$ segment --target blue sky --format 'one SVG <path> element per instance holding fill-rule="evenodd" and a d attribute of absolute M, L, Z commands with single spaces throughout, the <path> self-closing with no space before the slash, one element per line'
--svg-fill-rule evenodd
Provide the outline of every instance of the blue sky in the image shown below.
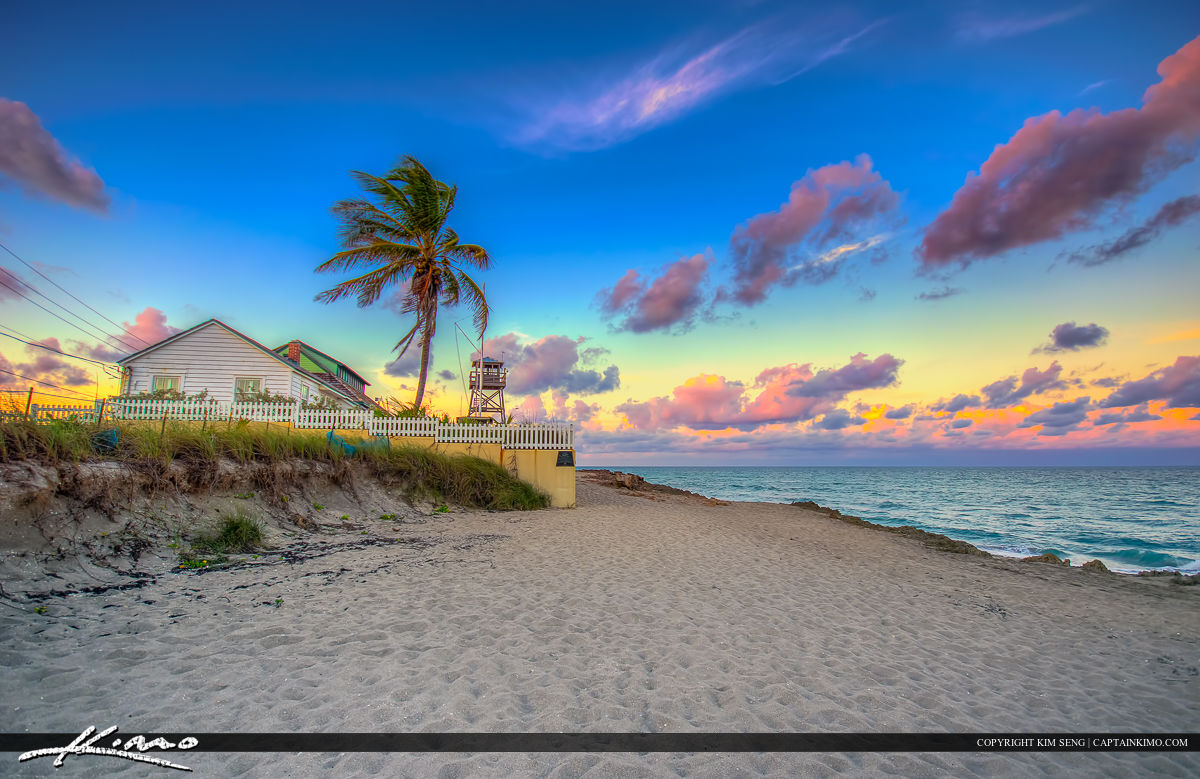
<path fill-rule="evenodd" d="M 1197 462 L 1200 449 L 1192 357 L 1200 352 L 1196 224 L 1187 199 L 1197 193 L 1196 128 L 1190 71 L 1179 65 L 1184 90 L 1151 99 L 1160 66 L 1200 35 L 1200 12 L 1194 3 L 919 4 L 608 3 L 584 9 L 556 4 L 317 5 L 22 5 L 9 12 L 10 35 L 0 55 L 0 142 L 18 150 L 34 116 L 50 161 L 0 153 L 0 241 L 114 320 L 157 335 L 215 316 L 269 344 L 299 337 L 355 366 L 381 395 L 407 396 L 414 377 L 387 372 L 391 348 L 408 326 L 387 307 L 323 306 L 311 298 L 339 279 L 311 272 L 338 248 L 330 204 L 356 194 L 349 170 L 382 172 L 407 153 L 461 189 L 452 224 L 462 237 L 489 248 L 495 268 L 480 275 L 495 310 L 489 331 L 519 374 L 510 402 L 529 418 L 572 418 L 584 429 L 583 462 L 686 460 L 820 462 L 961 452 L 982 462 L 1070 450 L 1108 462 L 1155 451 L 1162 462 Z M 1071 195 L 1072 168 L 1023 125 L 1035 119 L 1069 148 L 1123 148 L 1120 112 L 1132 112 L 1145 158 L 1105 160 L 1128 175 L 1115 186 L 1096 173 Z M 0 323 L 86 356 L 98 345 L 9 294 Z M 982 387 L 1056 365 L 1059 377 L 1000 409 Z M 783 398 L 814 398 L 813 375 L 858 376 L 841 390 L 764 417 L 773 369 Z M 1104 263 L 1069 257 L 1152 223 L 1153 239 Z M 452 323 L 467 313 L 448 311 L 441 320 L 433 368 L 460 373 Z M 1033 353 L 1067 323 L 1104 329 L 1088 344 Z M 1022 426 L 1027 418 L 1087 396 L 1073 424 Z M 968 178 L 1007 153 L 1018 162 L 978 181 L 983 206 L 971 207 Z M 434 387 L 433 405 L 454 415 L 463 403 L 459 381 Z M 0 346 L 8 365 L 40 368 L 19 342 Z M 1123 383 L 1150 381 L 1137 404 L 1112 406 Z M 59 369 L 36 376 L 77 392 L 85 388 L 79 376 Z M 951 413 L 932 408 L 961 393 L 981 400 Z M 41 281 L 7 255 L 0 264 L 35 287 Z M 1091 109 L 1101 119 L 1086 128 L 1070 124 L 1073 109 Z M 619 385 L 579 378 L 618 365 Z M 1042 202 L 1015 202 L 1022 185 L 1046 193 Z M 861 352 L 880 372 L 859 377 L 853 357 Z M 55 163 L 69 173 L 61 187 L 43 178 Z M 1011 220 L 992 230 L 989 215 L 1011 211 Z M 887 412 L 912 406 L 911 418 L 888 421 Z M 1116 408 L 1130 420 L 1096 424 Z"/>

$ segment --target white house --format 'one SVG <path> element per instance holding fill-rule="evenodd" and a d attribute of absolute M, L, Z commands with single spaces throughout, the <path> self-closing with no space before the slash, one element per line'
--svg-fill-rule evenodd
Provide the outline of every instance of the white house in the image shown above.
<path fill-rule="evenodd" d="M 306 360 L 306 364 L 323 369 L 327 361 L 336 373 L 307 370 L 301 364 L 303 346 L 307 354 L 316 351 L 297 340 L 272 350 L 216 319 L 210 319 L 118 360 L 122 370 L 121 395 L 174 389 L 190 396 L 206 390 L 208 399 L 220 402 L 237 401 L 252 393 L 266 392 L 308 402 L 329 398 L 341 409 L 378 407 L 364 392 L 366 382 L 342 363 L 319 352 L 326 360 L 321 363 Z"/>

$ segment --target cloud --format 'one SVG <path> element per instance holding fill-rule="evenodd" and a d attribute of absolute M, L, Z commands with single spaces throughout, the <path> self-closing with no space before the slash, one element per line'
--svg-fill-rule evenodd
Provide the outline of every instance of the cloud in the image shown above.
<path fill-rule="evenodd" d="M 95 359 L 106 361 L 115 361 L 129 354 L 155 344 L 181 331 L 181 329 L 167 324 L 167 315 L 162 311 L 152 306 L 148 306 L 136 315 L 132 324 L 126 321 L 121 324 L 122 331 L 121 340 L 111 337 L 101 344 L 90 347 L 80 345 L 87 355 Z"/>
<path fill-rule="evenodd" d="M 1032 395 L 1055 389 L 1063 389 L 1066 385 L 1060 378 L 1062 367 L 1055 361 L 1043 372 L 1034 367 L 1029 368 L 1023 373 L 1019 383 L 1015 376 L 996 381 L 982 388 L 982 392 L 987 398 L 986 407 L 994 409 L 1012 405 Z"/>
<path fill-rule="evenodd" d="M 948 286 L 944 286 L 940 289 L 921 293 L 913 299 L 928 301 L 935 301 L 944 299 L 958 295 L 965 291 L 961 288 L 952 288 Z"/>
<path fill-rule="evenodd" d="M 1050 343 L 1034 349 L 1034 353 L 1041 352 L 1048 353 L 1066 351 L 1077 351 L 1081 349 L 1103 345 L 1109 334 L 1107 329 L 1095 323 L 1084 325 L 1077 325 L 1072 321 L 1057 325 L 1050 334 Z"/>
<path fill-rule="evenodd" d="M 599 413 L 601 407 L 596 403 L 589 404 L 581 400 L 576 399 L 569 405 L 570 398 L 568 392 L 561 390 L 555 390 L 552 395 L 554 415 L 559 420 L 569 420 L 581 423 L 588 422 Z"/>
<path fill-rule="evenodd" d="M 28 295 L 31 290 L 20 278 L 5 268 L 0 267 L 0 301 L 5 300 L 20 300 L 22 294 Z"/>
<path fill-rule="evenodd" d="M 796 397 L 842 397 L 851 392 L 868 388 L 880 388 L 889 386 L 897 382 L 897 372 L 903 361 L 884 353 L 871 362 L 863 352 L 852 356 L 848 364 L 835 370 L 821 370 L 810 379 L 796 382 L 787 389 L 787 394 Z"/>
<path fill-rule="evenodd" d="M 901 420 L 909 418 L 915 411 L 915 404 L 909 404 L 902 407 L 889 409 L 885 414 L 885 418 L 892 420 Z"/>
<path fill-rule="evenodd" d="M 916 253 L 923 269 L 929 272 L 956 263 L 963 266 L 1017 248 L 1053 239 L 1086 227 L 1111 204 L 1126 202 L 1193 157 L 1191 148 L 1200 132 L 1200 38 L 1195 38 L 1157 67 L 1162 80 L 1145 91 L 1142 108 L 1128 108 L 1108 114 L 1095 110 L 1076 110 L 1064 115 L 1057 111 L 1029 119 L 1007 143 L 997 146 L 978 173 L 970 175 L 949 206 L 930 224 Z"/>
<path fill-rule="evenodd" d="M 853 416 L 843 409 L 836 409 L 823 416 L 816 424 L 817 427 L 824 430 L 840 430 L 847 427 L 866 424 L 867 420 L 860 416 Z"/>
<path fill-rule="evenodd" d="M 810 19 L 803 24 L 775 18 L 746 28 L 703 50 L 682 46 L 658 55 L 626 75 L 599 83 L 589 89 L 586 85 L 572 84 L 565 99 L 555 102 L 542 99 L 527 109 L 535 118 L 520 127 L 512 139 L 520 146 L 576 151 L 601 149 L 619 143 L 680 117 L 730 92 L 758 86 L 781 84 L 831 58 L 842 54 L 883 22 L 877 22 L 853 32 L 818 32 Z"/>
<path fill-rule="evenodd" d="M 641 333 L 657 330 L 667 330 L 678 324 L 685 328 L 689 327 L 703 298 L 700 288 L 710 264 L 710 258 L 701 253 L 688 258 L 683 258 L 666 266 L 661 275 L 646 286 L 636 270 L 630 270 L 611 288 L 603 290 L 598 297 L 601 312 L 610 317 L 625 316 L 616 329 Z"/>
<path fill-rule="evenodd" d="M 384 365 L 383 371 L 386 375 L 401 378 L 418 376 L 420 371 L 420 361 L 421 349 L 417 346 L 408 349 L 405 353 Z M 433 365 L 433 353 L 430 349 L 430 365 Z"/>
<path fill-rule="evenodd" d="M 1200 407 L 1200 355 L 1194 356 L 1179 356 L 1173 365 L 1153 372 L 1142 379 L 1126 382 L 1099 404 L 1103 408 L 1112 408 L 1136 405 L 1152 400 L 1164 400 L 1170 408 Z"/>
<path fill-rule="evenodd" d="M 1084 396 L 1068 402 L 1059 402 L 1048 408 L 1028 415 L 1020 424 L 1020 428 L 1030 428 L 1040 425 L 1044 428 L 1039 432 L 1039 436 L 1059 436 L 1068 433 L 1084 421 L 1091 406 L 1090 397 Z"/>
<path fill-rule="evenodd" d="M 975 422 L 971 419 L 967 418 L 959 418 L 951 421 L 949 426 L 953 429 L 963 429 L 971 426 Z"/>
<path fill-rule="evenodd" d="M 528 396 L 510 410 L 515 421 L 522 423 L 544 421 L 548 419 L 545 407 L 540 395 L 535 394 Z"/>
<path fill-rule="evenodd" d="M 1101 80 L 1087 85 L 1079 92 L 1079 96 L 1087 94 L 1095 90 L 1100 89 L 1109 84 L 1110 80 Z"/>
<path fill-rule="evenodd" d="M 1200 213 L 1200 196 L 1192 195 L 1182 197 L 1163 205 L 1158 212 L 1143 224 L 1129 230 L 1119 237 L 1110 241 L 1095 245 L 1063 255 L 1068 261 L 1090 267 L 1113 261 L 1147 244 L 1168 228 L 1174 227 Z"/>
<path fill-rule="evenodd" d="M 440 378 L 445 381 L 452 381 L 457 379 L 457 374 L 450 370 L 442 370 L 438 371 L 436 375 Z"/>
<path fill-rule="evenodd" d="M 1025 15 L 1014 15 L 1003 17 L 986 17 L 976 14 L 962 14 L 956 20 L 955 36 L 962 42 L 982 42 L 1028 34 L 1069 20 L 1084 13 L 1089 10 L 1087 6 L 1080 5 L 1057 12 L 1035 16 Z"/>
<path fill-rule="evenodd" d="M 687 380 L 672 391 L 671 397 L 654 397 L 645 402 L 629 401 L 616 407 L 615 411 L 624 415 L 628 424 L 640 429 L 657 429 L 684 426 L 696 429 L 720 429 L 733 425 L 741 413 L 745 388 L 741 382 L 727 381 L 724 377 L 710 374 L 701 374 Z"/>
<path fill-rule="evenodd" d="M 561 335 L 546 336 L 533 343 L 522 343 L 517 333 L 510 333 L 486 340 L 485 350 L 489 357 L 504 359 L 508 373 L 506 390 L 515 394 L 540 393 L 554 388 L 577 394 L 597 394 L 611 391 L 620 387 L 619 369 L 614 363 L 601 371 L 579 368 L 580 360 L 579 346 L 587 339 L 582 338 L 574 339 Z"/>
<path fill-rule="evenodd" d="M 772 286 L 794 284 L 798 279 L 819 284 L 832 278 L 851 256 L 879 246 L 889 235 L 880 233 L 861 240 L 853 240 L 853 236 L 869 226 L 898 219 L 899 196 L 873 168 L 871 158 L 863 153 L 853 163 L 843 162 L 808 171 L 804 177 L 793 183 L 789 199 L 775 211 L 757 215 L 735 230 L 730 243 L 734 287 L 731 291 L 722 290 L 719 298 L 750 306 L 763 302 Z M 818 255 L 796 262 L 794 257 L 806 246 Z"/>
<path fill-rule="evenodd" d="M 15 365 L 17 373 L 52 384 L 63 385 L 68 387 L 93 385 L 93 377 L 75 364 L 69 363 L 60 356 L 44 349 L 29 345 L 24 348 L 30 361 Z M 41 345 L 60 352 L 64 351 L 58 340 L 51 337 L 38 341 Z"/>
<path fill-rule="evenodd" d="M 1112 412 L 1101 414 L 1092 420 L 1093 426 L 1103 426 L 1113 424 L 1124 424 L 1160 420 L 1164 418 L 1160 415 L 1150 413 L 1145 406 L 1141 406 L 1131 411 L 1123 413 Z"/>
<path fill-rule="evenodd" d="M 110 202 L 104 183 L 96 173 L 72 157 L 42 125 L 40 119 L 23 103 L 0 98 L 0 174 L 17 182 L 28 192 L 34 192 L 70 205 L 102 212 L 107 211 Z"/>
<path fill-rule="evenodd" d="M 948 401 L 943 401 L 930 405 L 930 409 L 934 411 L 955 413 L 969 407 L 978 407 L 982 402 L 981 398 L 976 395 L 957 394 Z"/>
<path fill-rule="evenodd" d="M 615 412 L 624 415 L 628 424 L 641 429 L 663 429 L 681 426 L 697 429 L 753 428 L 768 424 L 806 421 L 834 412 L 837 404 L 853 391 L 891 386 L 897 381 L 897 370 L 904 362 L 886 353 L 870 361 L 865 354 L 859 353 L 850 358 L 850 362 L 838 369 L 823 369 L 814 373 L 810 364 L 792 364 L 767 369 L 758 374 L 754 386 L 759 392 L 751 399 L 744 384 L 715 374 L 702 374 L 688 379 L 668 396 L 655 397 L 643 402 L 629 401 L 616 407 Z"/>

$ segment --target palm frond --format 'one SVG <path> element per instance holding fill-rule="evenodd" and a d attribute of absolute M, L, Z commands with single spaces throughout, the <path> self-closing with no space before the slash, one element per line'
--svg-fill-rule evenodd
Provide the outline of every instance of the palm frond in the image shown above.
<path fill-rule="evenodd" d="M 458 283 L 465 292 L 465 296 L 472 308 L 473 314 L 473 321 L 477 331 L 482 332 L 486 330 L 490 309 L 486 301 L 482 288 L 467 274 L 459 269 L 456 274 Z"/>
<path fill-rule="evenodd" d="M 337 270 L 344 270 L 370 264 L 396 266 L 397 281 L 411 271 L 411 267 L 420 256 L 420 250 L 412 245 L 383 242 L 378 242 L 368 245 L 336 252 L 329 260 L 316 267 L 315 272 L 327 272 Z"/>
<path fill-rule="evenodd" d="M 462 268 L 466 266 L 487 269 L 491 263 L 489 255 L 480 245 L 459 243 L 459 235 L 445 224 L 456 203 L 458 187 L 437 180 L 416 158 L 406 154 L 382 177 L 359 171 L 350 172 L 365 196 L 338 201 L 331 209 L 339 224 L 339 236 L 343 249 L 318 266 L 317 272 L 371 268 L 364 274 L 345 280 L 315 297 L 328 304 L 352 296 L 361 307 L 377 302 L 389 286 L 407 281 L 407 289 L 398 301 L 401 314 L 414 317 L 412 326 L 395 346 L 402 355 L 419 338 L 423 353 L 436 332 L 439 305 L 458 305 L 465 301 L 472 306 L 476 328 L 485 329 L 490 311 L 480 287 Z M 420 403 L 428 364 L 422 365 L 416 403 Z"/>

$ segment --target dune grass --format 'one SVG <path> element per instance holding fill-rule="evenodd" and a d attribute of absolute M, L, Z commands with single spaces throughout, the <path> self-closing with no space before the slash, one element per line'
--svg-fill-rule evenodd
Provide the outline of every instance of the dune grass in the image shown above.
<path fill-rule="evenodd" d="M 192 548 L 218 554 L 241 553 L 251 552 L 261 548 L 264 535 L 263 524 L 239 509 L 222 515 L 216 528 L 210 532 L 199 536 L 193 541 Z"/>
<path fill-rule="evenodd" d="M 350 459 L 339 448 L 329 447 L 324 431 L 298 431 L 282 426 L 253 423 L 202 425 L 179 422 L 128 422 L 95 426 L 64 419 L 36 425 L 26 420 L 0 422 L 0 462 L 31 460 L 53 463 L 108 459 L 166 464 L 176 460 L 189 465 L 214 465 L 222 459 L 244 464 L 301 460 L 337 464 L 353 458 L 386 482 L 398 484 L 415 497 L 471 507 L 501 510 L 528 510 L 548 507 L 549 496 L 512 475 L 498 464 L 465 455 L 449 455 L 418 447 L 393 447 L 388 449 L 364 451 Z M 99 454 L 93 448 L 92 437 L 101 430 L 116 426 L 120 432 L 115 453 Z"/>

